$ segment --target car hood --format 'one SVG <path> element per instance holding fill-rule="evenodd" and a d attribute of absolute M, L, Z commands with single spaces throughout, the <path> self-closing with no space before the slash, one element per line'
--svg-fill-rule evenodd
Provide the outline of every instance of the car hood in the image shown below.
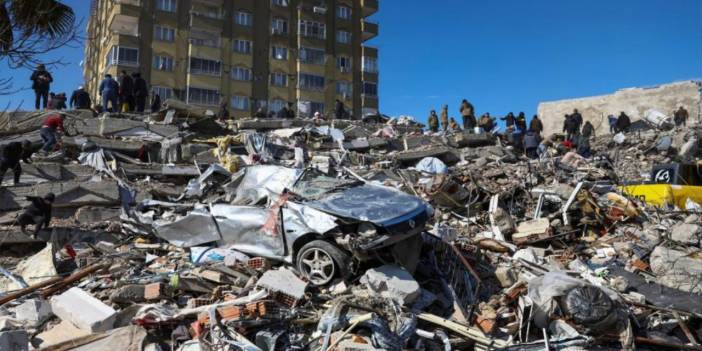
<path fill-rule="evenodd" d="M 426 204 L 419 198 L 388 188 L 366 184 L 331 193 L 318 200 L 306 203 L 311 207 L 340 217 L 366 221 L 382 227 L 390 226 L 410 219 L 427 210 Z"/>

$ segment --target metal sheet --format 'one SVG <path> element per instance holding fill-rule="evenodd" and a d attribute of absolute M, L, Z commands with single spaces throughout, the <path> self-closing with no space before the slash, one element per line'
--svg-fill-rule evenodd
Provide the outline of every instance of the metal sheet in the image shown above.
<path fill-rule="evenodd" d="M 212 205 L 211 211 L 221 232 L 221 239 L 220 244 L 228 247 L 251 255 L 279 259 L 285 254 L 282 236 L 278 233 L 263 228 L 273 220 L 277 227 L 279 220 L 278 212 L 263 208 L 244 206 L 220 205 Z"/>
<path fill-rule="evenodd" d="M 164 224 L 155 223 L 154 228 L 157 236 L 178 247 L 190 247 L 215 242 L 221 239 L 215 220 L 205 208 L 196 208 L 186 216 L 170 223 Z"/>

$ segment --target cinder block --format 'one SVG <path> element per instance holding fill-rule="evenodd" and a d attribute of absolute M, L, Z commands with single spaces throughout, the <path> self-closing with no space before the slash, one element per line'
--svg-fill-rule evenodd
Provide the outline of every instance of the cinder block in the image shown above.
<path fill-rule="evenodd" d="M 46 300 L 40 299 L 29 299 L 14 309 L 15 315 L 17 319 L 26 323 L 31 326 L 35 326 L 41 323 L 51 316 L 52 312 L 50 304 Z"/>
<path fill-rule="evenodd" d="M 24 351 L 28 351 L 28 347 L 29 343 L 27 331 L 23 330 L 14 330 L 10 331 L 0 332 L 0 350 Z"/>
<path fill-rule="evenodd" d="M 93 332 L 97 332 L 106 331 L 112 329 L 116 318 L 116 311 L 109 306 L 103 303 L 86 292 L 79 288 L 74 287 L 62 294 L 51 299 L 51 306 L 54 314 L 63 320 L 67 320 L 79 328 Z"/>
<path fill-rule="evenodd" d="M 145 286 L 144 292 L 144 296 L 145 300 L 157 300 L 165 298 L 166 294 L 165 290 L 166 288 L 165 284 L 161 283 L 152 283 Z"/>

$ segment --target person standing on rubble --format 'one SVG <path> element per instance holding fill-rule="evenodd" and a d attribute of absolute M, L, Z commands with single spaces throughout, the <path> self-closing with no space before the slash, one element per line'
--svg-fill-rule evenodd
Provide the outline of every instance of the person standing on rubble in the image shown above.
<path fill-rule="evenodd" d="M 134 109 L 134 83 L 130 75 L 124 70 L 122 70 L 119 79 L 119 92 L 120 112 L 132 112 Z"/>
<path fill-rule="evenodd" d="M 526 133 L 527 129 L 526 121 L 526 117 L 524 112 L 520 112 L 515 121 L 516 126 L 517 128 L 521 133 L 523 135 Z"/>
<path fill-rule="evenodd" d="M 134 96 L 136 104 L 136 112 L 141 113 L 145 112 L 145 107 L 148 96 L 148 86 L 145 80 L 141 76 L 140 72 L 134 72 L 132 76 L 134 84 Z"/>
<path fill-rule="evenodd" d="M 578 127 L 577 122 L 574 116 L 573 115 L 569 115 L 565 114 L 564 119 L 563 132 L 567 134 L 566 138 L 567 140 L 572 142 L 577 134 L 578 134 Z"/>
<path fill-rule="evenodd" d="M 83 86 L 79 86 L 78 89 L 73 92 L 70 99 L 70 107 L 77 109 L 90 109 L 92 103 L 89 94 L 85 91 Z"/>
<path fill-rule="evenodd" d="M 460 129 L 460 128 L 457 122 L 456 122 L 454 118 L 451 118 L 450 121 L 449 125 L 449 129 L 452 131 L 459 131 Z"/>
<path fill-rule="evenodd" d="M 443 105 L 440 117 L 441 126 L 443 130 L 443 131 L 447 131 L 449 124 L 448 109 L 448 105 Z"/>
<path fill-rule="evenodd" d="M 515 117 L 513 113 L 511 112 L 509 112 L 507 116 L 500 118 L 500 120 L 505 121 L 505 128 L 514 127 L 515 123 Z"/>
<path fill-rule="evenodd" d="M 255 118 L 266 118 L 267 116 L 266 112 L 265 111 L 264 107 L 259 107 L 254 115 Z"/>
<path fill-rule="evenodd" d="M 463 127 L 464 130 L 471 130 L 475 128 L 477 124 L 474 107 L 471 103 L 464 99 L 461 104 L 460 108 L 460 112 L 462 117 Z"/>
<path fill-rule="evenodd" d="M 581 135 L 585 138 L 590 139 L 588 138 L 595 137 L 595 129 L 593 125 L 592 125 L 590 121 L 586 121 L 582 129 Z"/>
<path fill-rule="evenodd" d="M 334 113 L 334 118 L 337 119 L 345 119 L 346 117 L 346 110 L 344 104 L 341 100 L 337 99 L 336 98 Z"/>
<path fill-rule="evenodd" d="M 428 122 L 429 130 L 433 133 L 434 133 L 438 132 L 439 128 L 439 120 L 435 110 L 431 110 L 429 118 L 428 116 Z"/>
<path fill-rule="evenodd" d="M 30 80 L 33 82 L 32 87 L 35 93 L 35 109 L 38 110 L 40 109 L 40 102 L 42 102 L 43 109 L 47 109 L 48 100 L 48 96 L 50 89 L 50 85 L 53 81 L 52 75 L 48 72 L 43 64 L 39 64 L 36 70 L 31 74 Z"/>
<path fill-rule="evenodd" d="M 494 124 L 492 119 L 489 114 L 490 113 L 486 113 L 481 116 L 481 117 L 478 124 L 480 128 L 481 128 L 487 133 L 489 133 L 494 128 Z"/>
<path fill-rule="evenodd" d="M 58 113 L 53 113 L 48 116 L 40 130 L 40 135 L 43 141 L 43 145 L 41 149 L 46 155 L 53 150 L 58 141 L 59 137 L 59 132 L 67 135 L 64 128 L 64 121 L 65 115 Z"/>
<path fill-rule="evenodd" d="M 583 118 L 581 114 L 579 113 L 578 109 L 574 109 L 572 116 L 575 122 L 578 133 L 580 131 L 583 124 Z"/>
<path fill-rule="evenodd" d="M 150 109 L 152 113 L 154 113 L 160 111 L 161 107 L 161 100 L 159 94 L 154 94 L 152 97 L 152 99 Z"/>
<path fill-rule="evenodd" d="M 682 126 L 686 126 L 686 121 L 689 115 L 687 110 L 682 106 L 680 106 L 678 110 L 674 112 L 674 121 L 676 126 L 678 127 Z"/>
<path fill-rule="evenodd" d="M 631 121 L 628 115 L 626 115 L 624 111 L 622 111 L 619 116 L 617 120 L 617 131 L 620 132 L 627 132 L 629 128 L 631 125 Z"/>
<path fill-rule="evenodd" d="M 297 116 L 296 115 L 293 107 L 293 103 L 289 101 L 288 106 L 287 112 L 286 114 L 286 118 L 293 119 Z"/>
<path fill-rule="evenodd" d="M 538 117 L 538 115 L 534 115 L 530 123 L 529 131 L 532 131 L 539 135 L 541 134 L 543 130 L 543 126 L 542 122 Z"/>
<path fill-rule="evenodd" d="M 21 160 L 26 164 L 31 164 L 31 156 L 33 151 L 31 143 L 28 139 L 21 142 L 13 142 L 7 145 L 2 149 L 2 153 L 0 155 L 0 185 L 1 185 L 5 174 L 7 170 L 12 169 L 14 174 L 14 184 L 18 185 L 22 171 L 20 162 Z"/>
<path fill-rule="evenodd" d="M 610 129 L 610 133 L 612 134 L 616 134 L 617 132 L 617 125 L 618 119 L 612 114 L 611 113 L 608 117 L 608 121 Z"/>
<path fill-rule="evenodd" d="M 119 107 L 118 104 L 118 97 L 119 87 L 118 83 L 114 80 L 110 74 L 105 74 L 104 78 L 101 83 L 99 87 L 99 93 L 102 98 L 103 110 L 109 112 L 118 112 Z M 108 109 L 108 104 L 112 106 Z"/>
<path fill-rule="evenodd" d="M 62 110 L 67 108 L 66 102 L 67 98 L 65 93 L 60 93 L 55 95 L 53 103 L 54 107 L 53 108 L 57 110 Z"/>
<path fill-rule="evenodd" d="M 220 106 L 220 108 L 217 114 L 217 118 L 222 122 L 230 118 L 230 114 L 227 107 L 227 102 L 223 101 Z"/>
<path fill-rule="evenodd" d="M 530 159 L 535 159 L 539 157 L 537 151 L 539 146 L 540 140 L 539 134 L 538 134 L 533 130 L 529 130 L 524 137 L 523 145 L 525 150 L 526 156 Z"/>
<path fill-rule="evenodd" d="M 52 206 L 56 196 L 52 193 L 49 193 L 41 199 L 41 197 L 27 196 L 26 199 L 31 202 L 31 203 L 17 219 L 17 222 L 20 226 L 22 233 L 26 234 L 26 225 L 35 225 L 35 230 L 31 237 L 36 238 L 41 229 L 49 227 L 52 215 Z"/>

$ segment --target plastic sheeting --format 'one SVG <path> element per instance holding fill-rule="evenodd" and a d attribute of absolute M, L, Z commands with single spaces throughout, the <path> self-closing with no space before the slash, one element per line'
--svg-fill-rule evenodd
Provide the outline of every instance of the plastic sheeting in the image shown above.
<path fill-rule="evenodd" d="M 445 163 L 438 159 L 433 157 L 427 157 L 419 161 L 415 167 L 416 170 L 422 172 L 433 174 L 448 174 L 448 168 Z"/>

